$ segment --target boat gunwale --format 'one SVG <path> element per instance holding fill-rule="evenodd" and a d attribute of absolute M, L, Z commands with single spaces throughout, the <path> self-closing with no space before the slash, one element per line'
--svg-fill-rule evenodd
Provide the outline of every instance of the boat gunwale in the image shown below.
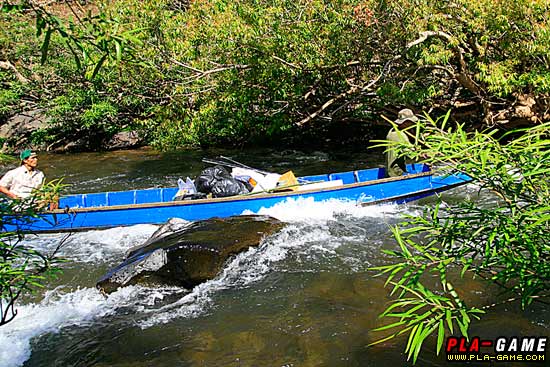
<path fill-rule="evenodd" d="M 63 208 L 43 212 L 43 214 L 71 214 L 102 211 L 110 211 L 131 209 L 154 208 L 176 206 L 221 203 L 228 202 L 264 199 L 280 197 L 292 197 L 315 193 L 320 193 L 373 185 L 387 182 L 402 181 L 429 176 L 433 176 L 434 171 L 429 171 L 395 177 L 391 177 L 347 184 L 325 188 L 320 188 L 301 191 L 290 191 L 241 195 L 227 197 L 189 200 L 170 201 L 135 204 L 129 204 L 105 206 Z"/>
<path fill-rule="evenodd" d="M 360 205 L 363 206 L 379 205 L 385 203 L 391 203 L 397 200 L 408 199 L 406 198 L 414 197 L 420 195 L 432 193 L 438 193 L 442 191 L 446 191 L 453 188 L 460 186 L 470 181 L 465 180 L 464 182 L 457 182 L 452 184 L 448 184 L 441 188 L 432 188 L 415 191 L 410 193 L 406 194 L 397 195 L 381 199 L 365 202 L 361 202 Z"/>

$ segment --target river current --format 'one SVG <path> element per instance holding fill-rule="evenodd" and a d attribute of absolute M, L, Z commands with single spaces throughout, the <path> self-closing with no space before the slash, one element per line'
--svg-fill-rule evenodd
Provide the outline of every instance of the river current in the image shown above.
<path fill-rule="evenodd" d="M 399 338 L 371 347 L 366 346 L 382 336 L 371 329 L 384 324 L 378 317 L 390 300 L 383 278 L 374 277 L 368 268 L 388 262 L 381 249 L 396 247 L 389 228 L 403 220 L 403 214 L 418 214 L 435 199 L 426 199 L 411 204 L 362 207 L 336 201 L 318 203 L 307 200 L 292 200 L 257 213 L 270 215 L 288 224 L 284 229 L 265 239 L 259 247 L 250 249 L 231 260 L 218 277 L 195 288 L 190 292 L 177 288 L 124 287 L 105 298 L 96 290 L 95 283 L 106 271 L 121 262 L 127 249 L 145 241 L 158 227 L 151 224 L 76 233 L 71 235 L 51 234 L 27 237 L 24 242 L 42 251 L 51 251 L 62 241 L 61 255 L 67 260 L 58 278 L 48 281 L 45 288 L 23 299 L 15 320 L 0 328 L 0 366 L 379 366 L 411 366 L 403 352 L 407 339 Z M 382 157 L 378 154 L 361 152 L 239 151 L 196 151 L 164 154 L 145 149 L 131 151 L 61 155 L 41 155 L 39 164 L 49 179 L 63 177 L 67 192 L 88 192 L 176 185 L 177 178 L 194 177 L 205 167 L 200 158 L 223 154 L 255 167 L 282 173 L 290 169 L 300 175 L 356 169 L 382 164 Z M 525 311 L 509 304 L 498 308 L 472 326 L 471 332 L 487 339 L 502 336 L 548 336 L 550 332 L 549 307 L 536 305 Z M 470 301 L 485 304 L 498 299 L 497 292 L 482 280 L 467 278 L 460 282 L 460 292 Z M 429 339 L 418 362 L 419 366 L 446 366 L 444 354 L 435 355 L 435 340 Z M 443 201 L 450 202 L 477 195 L 477 187 L 470 185 L 442 194 Z M 524 366 L 517 363 L 498 366 Z M 482 196 L 476 200 L 492 200 Z"/>

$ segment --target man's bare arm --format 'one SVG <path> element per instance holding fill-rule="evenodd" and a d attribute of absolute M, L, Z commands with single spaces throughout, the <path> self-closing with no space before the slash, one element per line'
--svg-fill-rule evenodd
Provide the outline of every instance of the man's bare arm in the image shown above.
<path fill-rule="evenodd" d="M 10 191 L 7 187 L 1 186 L 0 187 L 0 193 L 1 193 L 9 197 L 10 198 L 15 199 L 19 199 L 19 197 L 15 194 Z"/>

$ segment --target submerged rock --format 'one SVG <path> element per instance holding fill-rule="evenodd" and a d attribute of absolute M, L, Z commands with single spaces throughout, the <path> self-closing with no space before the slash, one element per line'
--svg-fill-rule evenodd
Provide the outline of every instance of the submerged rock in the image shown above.
<path fill-rule="evenodd" d="M 97 283 L 97 287 L 106 293 L 110 293 L 123 286 L 138 284 L 156 284 L 180 286 L 189 289 L 207 280 L 214 278 L 222 268 L 228 258 L 253 246 L 259 245 L 263 237 L 271 234 L 282 228 L 283 223 L 271 217 L 265 216 L 248 215 L 225 218 L 215 218 L 207 220 L 192 222 L 172 219 L 159 229 L 142 245 L 132 248 L 127 252 L 125 261 L 108 273 Z"/>

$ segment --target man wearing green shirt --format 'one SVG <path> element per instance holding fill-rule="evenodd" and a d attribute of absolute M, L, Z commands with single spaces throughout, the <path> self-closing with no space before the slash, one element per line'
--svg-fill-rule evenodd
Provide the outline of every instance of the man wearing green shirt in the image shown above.
<path fill-rule="evenodd" d="M 419 120 L 410 109 L 402 109 L 398 114 L 397 120 L 395 120 L 396 128 L 391 128 L 385 139 L 388 141 L 403 143 L 410 143 L 408 136 L 402 131 L 413 123 L 417 122 Z M 393 177 L 400 176 L 406 171 L 405 156 L 397 157 L 397 153 L 394 147 L 388 147 L 386 154 L 386 168 L 388 177 Z"/>

